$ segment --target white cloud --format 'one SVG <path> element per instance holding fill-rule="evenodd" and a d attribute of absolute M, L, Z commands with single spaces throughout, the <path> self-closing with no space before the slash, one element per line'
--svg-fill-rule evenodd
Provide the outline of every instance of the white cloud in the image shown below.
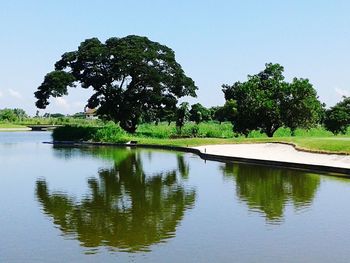
<path fill-rule="evenodd" d="M 77 109 L 81 109 L 82 112 L 85 107 L 86 105 L 86 101 L 85 103 L 80 101 L 77 101 L 73 103 L 74 107 Z"/>
<path fill-rule="evenodd" d="M 335 88 L 335 91 L 338 96 L 341 97 L 345 96 L 348 97 L 350 96 L 350 91 L 348 90 L 337 88 Z"/>
<path fill-rule="evenodd" d="M 3 94 L 0 90 L 0 98 L 3 97 Z"/>
<path fill-rule="evenodd" d="M 23 99 L 23 96 L 17 91 L 13 89 L 8 89 L 9 95 L 14 98 L 19 99 Z"/>
<path fill-rule="evenodd" d="M 71 109 L 70 108 L 70 105 L 69 104 L 65 99 L 61 97 L 56 97 L 58 98 L 54 98 L 54 101 L 55 105 L 62 109 L 67 110 Z"/>

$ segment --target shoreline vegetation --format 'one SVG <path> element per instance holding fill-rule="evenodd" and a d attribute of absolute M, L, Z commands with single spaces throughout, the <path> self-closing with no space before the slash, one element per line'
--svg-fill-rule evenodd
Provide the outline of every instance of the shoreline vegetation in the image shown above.
<path fill-rule="evenodd" d="M 176 122 L 159 122 L 157 126 L 155 123 L 141 123 L 134 134 L 127 133 L 117 124 L 113 122 L 106 122 L 99 119 L 93 119 L 66 117 L 49 118 L 43 117 L 28 118 L 18 119 L 14 121 L 0 121 L 0 132 L 26 131 L 27 125 L 63 125 L 63 127 L 57 128 L 53 133 L 53 140 L 64 141 L 79 141 L 113 143 L 125 143 L 129 141 L 136 141 L 140 144 L 176 146 L 190 147 L 219 144 L 258 143 L 286 143 L 292 145 L 298 150 L 318 153 L 339 154 L 343 154 L 350 155 L 350 129 L 345 130 L 344 134 L 335 135 L 331 132 L 325 129 L 323 125 L 317 125 L 316 127 L 308 129 L 296 129 L 293 137 L 290 128 L 279 128 L 271 138 L 265 134 L 255 130 L 250 132 L 247 137 L 242 136 L 235 137 L 232 128 L 232 123 L 227 121 L 220 124 L 218 121 L 204 121 L 197 124 L 192 121 L 186 122 L 180 131 L 176 126 Z"/>
<path fill-rule="evenodd" d="M 318 153 L 341 154 L 350 155 L 350 130 L 344 135 L 336 136 L 321 127 L 308 129 L 296 129 L 295 136 L 291 136 L 291 131 L 287 128 L 281 128 L 275 132 L 274 137 L 270 138 L 258 131 L 253 131 L 246 137 L 242 136 L 234 137 L 230 123 L 221 123 L 209 122 L 197 124 L 188 122 L 183 128 L 180 134 L 176 129 L 175 123 L 170 125 L 164 123 L 156 124 L 141 124 L 135 134 L 131 134 L 127 133 L 114 123 L 108 123 L 102 126 L 90 126 L 68 125 L 58 128 L 53 131 L 53 140 L 60 141 L 81 141 L 92 142 L 115 143 L 125 143 L 131 141 L 136 141 L 141 144 L 192 147 L 197 146 L 220 144 L 259 143 L 284 143 L 292 145 L 298 150 Z"/>

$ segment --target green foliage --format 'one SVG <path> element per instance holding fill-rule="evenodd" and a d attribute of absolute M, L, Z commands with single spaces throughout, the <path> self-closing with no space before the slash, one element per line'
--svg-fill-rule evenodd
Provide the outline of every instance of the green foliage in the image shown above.
<path fill-rule="evenodd" d="M 176 126 L 178 130 L 179 133 L 181 133 L 181 130 L 185 123 L 189 119 L 190 115 L 189 108 L 189 104 L 186 102 L 182 102 L 178 108 L 177 107 L 176 114 Z"/>
<path fill-rule="evenodd" d="M 199 103 L 198 103 L 191 105 L 190 116 L 190 120 L 195 122 L 198 124 L 203 121 L 207 121 L 211 120 L 211 114 L 210 110 L 205 107 Z"/>
<path fill-rule="evenodd" d="M 28 117 L 24 110 L 19 108 L 11 109 L 6 108 L 1 110 L 0 111 L 0 121 L 3 122 L 15 122 L 20 121 Z"/>
<path fill-rule="evenodd" d="M 228 121 L 221 124 L 213 122 L 203 122 L 198 125 L 192 122 L 187 122 L 182 128 L 181 133 L 180 134 L 174 124 L 168 125 L 165 123 L 159 123 L 159 125 L 146 123 L 140 125 L 138 130 L 133 137 L 124 132 L 119 126 L 111 122 L 100 127 L 92 126 L 94 123 L 89 126 L 85 125 L 67 125 L 55 130 L 55 133 L 63 129 L 65 130 L 65 134 L 64 138 L 60 138 L 60 140 L 70 140 L 71 136 L 69 130 L 71 126 L 73 130 L 77 127 L 81 129 L 93 127 L 94 131 L 93 135 L 86 137 L 82 137 L 72 136 L 77 140 L 84 140 L 84 138 L 88 140 L 107 142 L 119 142 L 131 140 L 133 138 L 153 138 L 158 139 L 183 138 L 191 138 L 195 137 L 202 138 L 233 138 L 234 134 L 232 130 L 232 126 Z M 333 137 L 332 133 L 320 127 L 307 129 L 295 129 L 295 136 L 304 138 L 311 137 Z M 287 138 L 291 136 L 291 129 L 282 127 L 277 130 L 274 135 L 274 138 Z M 267 138 L 266 134 L 264 134 L 257 130 L 254 130 L 249 133 L 247 137 L 252 139 Z M 243 137 L 237 137 L 239 140 Z M 350 136 L 350 128 L 348 133 Z M 73 133 L 77 134 L 74 130 Z"/>
<path fill-rule="evenodd" d="M 51 116 L 49 117 L 56 118 L 63 118 L 66 116 L 64 114 L 58 113 L 54 113 L 49 115 Z"/>
<path fill-rule="evenodd" d="M 155 125 L 146 123 L 140 125 L 135 135 L 137 136 L 144 137 L 149 137 L 163 139 L 172 137 L 177 132 L 174 124 L 170 125 L 166 125 L 165 123 L 160 123 L 159 125 Z"/>
<path fill-rule="evenodd" d="M 113 123 L 109 123 L 103 127 L 96 130 L 96 132 L 94 135 L 94 139 L 95 141 L 104 142 L 126 142 L 128 141 L 126 132 L 120 128 L 121 127 Z"/>
<path fill-rule="evenodd" d="M 322 106 L 318 100 L 316 92 L 307 79 L 294 79 L 292 83 L 285 83 L 283 73 L 284 69 L 280 64 L 266 64 L 265 69 L 258 74 L 248 76 L 247 82 L 236 82 L 231 86 L 227 85 L 223 85 L 223 90 L 226 100 L 232 100 L 236 101 L 237 107 L 237 111 L 232 120 L 234 132 L 248 136 L 249 132 L 253 130 L 259 130 L 271 137 L 280 127 L 285 126 L 290 128 L 294 132 L 297 127 L 302 127 L 309 128 L 319 121 L 322 110 Z"/>
<path fill-rule="evenodd" d="M 321 116 L 323 112 L 323 106 L 318 99 L 317 93 L 308 79 L 300 79 L 294 78 L 292 82 L 284 87 L 287 89 L 284 91 L 282 103 L 281 108 L 281 114 L 283 121 L 284 126 L 291 128 L 292 135 L 294 135 L 295 130 L 299 127 L 308 129 L 314 126 L 320 122 Z"/>
<path fill-rule="evenodd" d="M 213 122 L 209 122 L 205 123 L 203 122 L 199 124 L 198 125 L 194 123 L 188 123 L 183 127 L 181 135 L 184 137 L 192 137 L 211 138 L 232 138 L 233 136 L 232 128 L 230 124 L 229 123 L 225 123 L 221 125 Z"/>
<path fill-rule="evenodd" d="M 340 133 L 345 134 L 350 124 L 350 97 L 345 97 L 342 101 L 338 103 L 334 106 L 327 110 L 326 110 L 324 123 L 327 130 L 328 130 L 335 134 L 339 134 Z"/>
<path fill-rule="evenodd" d="M 104 122 L 98 119 L 93 119 L 79 118 L 69 117 L 65 116 L 67 117 L 52 118 L 54 117 L 41 117 L 27 118 L 13 122 L 16 124 L 23 125 L 31 125 L 35 124 L 40 125 L 67 125 L 65 124 L 84 126 L 100 126 L 104 124 Z"/>
<path fill-rule="evenodd" d="M 61 141 L 83 141 L 106 142 L 127 142 L 128 140 L 126 132 L 122 130 L 119 126 L 113 123 L 109 123 L 102 127 L 84 126 L 80 126 L 68 125 L 54 129 L 52 136 L 54 140 Z"/>
<path fill-rule="evenodd" d="M 64 71 L 55 71 L 48 73 L 45 77 L 44 81 L 38 89 L 34 94 L 37 99 L 36 106 L 39 108 L 44 109 L 49 104 L 48 100 L 51 96 L 54 97 L 60 97 L 68 94 L 67 87 L 74 87 L 74 83 L 75 79 L 72 74 Z"/>
<path fill-rule="evenodd" d="M 61 58 L 55 65 L 55 71 L 47 74 L 43 82 L 35 93 L 37 100 L 36 104 L 38 108 L 44 108 L 49 104 L 48 100 L 51 96 L 56 97 L 68 94 L 67 88 L 79 83 L 82 88 L 92 88 L 95 92 L 90 98 L 87 106 L 92 109 L 97 108 L 97 114 L 104 119 L 119 122 L 121 127 L 128 132 L 135 133 L 143 113 L 148 112 L 151 118 L 163 112 L 175 111 L 178 98 L 185 96 L 196 96 L 196 87 L 192 79 L 186 76 L 180 65 L 176 62 L 174 51 L 164 45 L 151 41 L 145 37 L 132 35 L 122 38 L 111 38 L 102 43 L 96 38 L 88 39 L 81 43 L 76 51 L 64 53 Z"/>
<path fill-rule="evenodd" d="M 55 128 L 52 134 L 53 139 L 59 141 L 89 141 L 95 138 L 95 135 L 98 129 L 97 127 L 75 126 L 65 126 L 61 127 Z"/>
<path fill-rule="evenodd" d="M 124 142 L 134 140 L 141 144 L 173 145 L 176 146 L 194 146 L 212 144 L 275 142 L 293 143 L 302 148 L 319 151 L 339 153 L 350 153 L 350 145 L 349 141 L 350 129 L 347 132 L 347 137 L 343 136 L 335 136 L 330 132 L 321 127 L 307 129 L 295 129 L 295 136 L 291 137 L 291 132 L 290 128 L 281 128 L 276 131 L 273 138 L 269 138 L 258 131 L 253 131 L 248 134 L 248 138 L 241 137 L 233 138 L 232 125 L 228 122 L 221 124 L 210 122 L 197 124 L 190 122 L 184 125 L 181 135 L 177 133 L 176 127 L 173 123 L 170 126 L 165 123 L 160 123 L 158 126 L 150 124 L 141 124 L 139 130 L 135 135 L 131 136 L 124 132 L 121 128 L 114 124 L 110 123 L 102 127 L 80 126 L 79 128 L 68 126 L 59 128 L 54 131 L 54 139 L 66 141 L 71 140 L 80 141 L 85 140 L 116 143 Z"/>
<path fill-rule="evenodd" d="M 4 109 L 0 111 L 0 120 L 2 121 L 13 122 L 17 120 L 17 116 L 15 114 L 13 110 L 9 109 Z"/>

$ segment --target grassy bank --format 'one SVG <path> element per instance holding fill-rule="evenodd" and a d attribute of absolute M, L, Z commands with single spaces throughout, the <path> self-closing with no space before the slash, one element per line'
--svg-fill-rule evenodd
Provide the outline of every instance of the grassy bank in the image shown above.
<path fill-rule="evenodd" d="M 10 122 L 8 121 L 0 121 L 0 128 L 8 128 L 25 127 L 29 125 L 69 125 L 90 126 L 101 126 L 103 125 L 103 121 L 96 119 L 77 118 L 67 117 L 62 117 L 54 118 L 46 117 L 48 118 L 40 117 L 35 117 L 31 118 L 25 118 Z"/>
<path fill-rule="evenodd" d="M 5 129 L 20 128 L 26 128 L 26 126 L 17 124 L 9 123 L 0 123 L 0 129 Z"/>
<path fill-rule="evenodd" d="M 195 146 L 215 144 L 255 143 L 274 142 L 290 143 L 296 145 L 298 149 L 320 152 L 350 154 L 350 133 L 340 136 L 336 136 L 320 127 L 309 130 L 297 130 L 296 136 L 291 137 L 289 129 L 282 128 L 278 130 L 273 138 L 269 138 L 262 134 L 256 131 L 249 134 L 248 138 L 242 137 L 234 138 L 230 124 L 204 123 L 199 125 L 191 124 L 187 124 L 179 134 L 174 125 L 169 126 L 165 124 L 158 125 L 144 124 L 140 126 L 137 133 L 133 135 L 128 134 L 115 124 L 109 123 L 102 127 L 82 126 L 67 126 L 56 129 L 53 134 L 54 140 L 73 141 L 116 142 L 114 143 L 132 141 L 136 141 L 140 144 L 150 144 L 180 146 L 184 146 L 188 147 Z"/>

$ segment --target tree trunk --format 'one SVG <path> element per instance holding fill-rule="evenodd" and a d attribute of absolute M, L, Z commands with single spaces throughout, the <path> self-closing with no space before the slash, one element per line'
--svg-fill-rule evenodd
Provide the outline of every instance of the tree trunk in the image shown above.
<path fill-rule="evenodd" d="M 295 131 L 296 129 L 295 128 L 291 128 L 291 136 L 295 137 L 293 136 L 295 136 Z"/>
<path fill-rule="evenodd" d="M 120 125 L 122 129 L 123 129 L 129 133 L 130 133 L 134 134 L 136 131 L 137 127 L 137 123 L 135 119 L 133 120 L 126 120 L 120 121 Z"/>
<path fill-rule="evenodd" d="M 273 125 L 271 125 L 271 126 L 267 128 L 265 132 L 267 136 L 271 138 L 279 127 L 280 126 L 276 126 L 276 127 Z"/>
<path fill-rule="evenodd" d="M 274 132 L 270 131 L 267 131 L 266 133 L 268 137 L 271 137 L 269 138 L 273 137 Z"/>

